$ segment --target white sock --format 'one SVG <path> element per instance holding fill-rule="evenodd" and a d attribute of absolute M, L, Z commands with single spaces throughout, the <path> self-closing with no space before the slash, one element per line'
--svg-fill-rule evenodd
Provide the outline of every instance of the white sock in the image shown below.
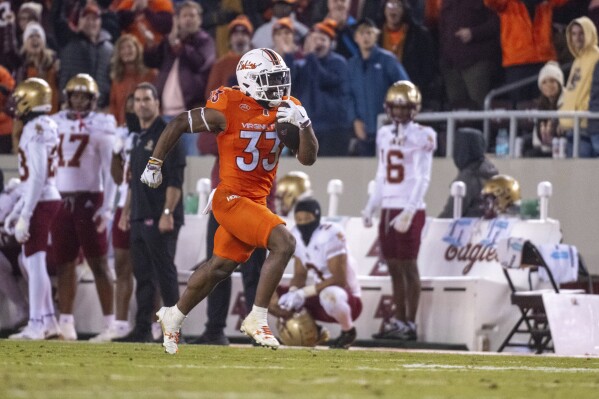
<path fill-rule="evenodd" d="M 51 284 L 46 268 L 45 257 L 46 253 L 41 251 L 24 258 L 24 264 L 28 274 L 28 280 L 29 296 L 30 304 L 29 302 L 30 319 L 38 320 L 42 320 L 44 314 L 53 313 L 53 309 L 47 309 L 48 304 L 47 297 L 51 297 Z"/>
<path fill-rule="evenodd" d="M 320 302 L 326 313 L 335 319 L 340 324 L 342 331 L 348 331 L 353 327 L 353 323 L 351 315 L 351 309 L 348 303 L 348 295 L 346 291 L 340 287 L 336 286 L 329 286 L 324 288 L 319 295 Z"/>
<path fill-rule="evenodd" d="M 59 319 L 59 323 L 62 324 L 74 324 L 74 318 L 73 314 L 61 314 Z"/>
<path fill-rule="evenodd" d="M 111 315 L 104 315 L 104 324 L 105 328 L 110 328 L 114 322 L 115 320 L 115 315 L 113 314 L 109 314 Z"/>
<path fill-rule="evenodd" d="M 114 323 L 115 328 L 118 330 L 124 330 L 129 329 L 129 324 L 128 320 L 115 320 Z"/>
<path fill-rule="evenodd" d="M 263 321 L 265 324 L 267 321 L 268 309 L 254 305 L 250 314 L 251 315 L 252 315 L 260 321 Z"/>

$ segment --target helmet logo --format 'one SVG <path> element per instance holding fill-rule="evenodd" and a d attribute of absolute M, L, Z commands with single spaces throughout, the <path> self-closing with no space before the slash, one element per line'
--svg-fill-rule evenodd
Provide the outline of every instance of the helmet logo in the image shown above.
<path fill-rule="evenodd" d="M 241 61 L 237 69 L 238 70 L 256 69 L 260 64 L 257 64 L 248 60 L 246 60 L 242 62 Z"/>

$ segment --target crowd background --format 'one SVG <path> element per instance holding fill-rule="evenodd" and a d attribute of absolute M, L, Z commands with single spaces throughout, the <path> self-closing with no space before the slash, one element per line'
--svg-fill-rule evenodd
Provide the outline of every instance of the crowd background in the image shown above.
<path fill-rule="evenodd" d="M 159 89 L 162 115 L 167 121 L 181 111 L 203 105 L 212 91 L 222 85 L 235 85 L 234 73 L 238 59 L 251 48 L 271 47 L 281 54 L 292 71 L 292 94 L 300 98 L 312 119 L 320 143 L 320 156 L 374 155 L 377 115 L 383 113 L 383 96 L 390 84 L 400 79 L 410 79 L 423 93 L 422 111 L 480 110 L 490 89 L 538 74 L 549 61 L 553 67 L 541 74 L 538 81 L 493 101 L 493 108 L 526 109 L 596 110 L 599 99 L 595 67 L 598 57 L 596 25 L 599 21 L 599 1 L 579 0 L 200 0 L 196 1 L 144 0 L 66 0 L 25 2 L 0 0 L 0 106 L 16 84 L 29 77 L 43 77 L 54 90 L 53 110 L 58 112 L 65 83 L 77 73 L 89 73 L 98 83 L 101 94 L 98 104 L 101 110 L 113 114 L 120 125 L 125 124 L 124 102 L 137 83 L 148 80 Z M 518 133 L 524 140 L 524 156 L 551 156 L 551 140 L 558 135 L 571 138 L 572 120 L 545 120 L 522 124 Z M 591 122 L 583 121 L 581 156 L 594 157 L 599 151 L 599 129 Z M 0 152 L 9 154 L 14 146 L 10 137 L 14 128 L 12 119 L 3 112 L 0 116 Z M 201 154 L 195 136 L 185 135 L 188 156 Z M 495 149 L 495 125 L 487 150 Z M 558 87 L 544 90 L 542 85 Z"/>

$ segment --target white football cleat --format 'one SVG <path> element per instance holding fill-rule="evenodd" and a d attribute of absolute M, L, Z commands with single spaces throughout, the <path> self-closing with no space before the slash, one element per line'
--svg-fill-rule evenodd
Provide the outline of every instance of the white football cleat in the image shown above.
<path fill-rule="evenodd" d="M 45 340 L 45 334 L 43 325 L 40 321 L 36 322 L 29 321 L 29 322 L 21 332 L 10 335 L 7 339 L 20 340 Z"/>
<path fill-rule="evenodd" d="M 57 318 L 53 316 L 47 317 L 49 316 L 44 316 L 44 329 L 45 339 L 57 339 L 62 337 L 62 332 L 58 323 Z"/>
<path fill-rule="evenodd" d="M 74 324 L 75 323 L 66 323 L 62 322 L 64 323 L 59 323 L 59 327 L 62 335 L 62 339 L 68 341 L 76 341 L 78 337 L 77 334 Z"/>
<path fill-rule="evenodd" d="M 243 321 L 240 330 L 248 336 L 252 338 L 256 343 L 262 346 L 272 348 L 270 349 L 276 350 L 280 345 L 278 341 L 274 336 L 267 323 L 256 320 L 250 313 Z"/>
<path fill-rule="evenodd" d="M 130 328 L 119 328 L 113 323 L 109 327 L 105 329 L 99 334 L 89 339 L 90 342 L 99 343 L 106 342 L 110 342 L 115 339 L 121 338 L 127 336 L 130 331 Z"/>
<path fill-rule="evenodd" d="M 172 314 L 171 308 L 167 307 L 162 307 L 156 314 L 159 322 L 161 326 L 163 334 L 163 347 L 165 348 L 165 352 L 169 354 L 176 354 L 178 351 L 178 344 L 180 336 L 180 330 L 181 324 L 176 321 Z"/>

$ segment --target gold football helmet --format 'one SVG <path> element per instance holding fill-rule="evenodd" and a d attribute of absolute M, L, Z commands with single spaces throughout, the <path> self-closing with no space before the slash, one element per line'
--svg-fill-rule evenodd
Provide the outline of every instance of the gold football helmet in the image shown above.
<path fill-rule="evenodd" d="M 276 197 L 278 204 L 280 215 L 287 216 L 301 195 L 307 192 L 311 191 L 311 185 L 309 177 L 306 173 L 299 171 L 292 171 L 280 178 L 277 182 Z"/>
<path fill-rule="evenodd" d="M 295 313 L 293 317 L 286 320 L 279 319 L 277 326 L 280 340 L 284 345 L 291 346 L 298 346 L 315 347 L 319 342 L 319 330 L 314 320 L 307 311 L 303 310 L 301 312 Z"/>
<path fill-rule="evenodd" d="M 99 89 L 97 84 L 93 77 L 88 74 L 80 73 L 71 78 L 67 83 L 65 87 L 65 92 L 67 93 L 78 92 L 89 93 L 96 99 L 99 95 Z"/>
<path fill-rule="evenodd" d="M 512 177 L 507 175 L 497 175 L 492 177 L 485 183 L 481 192 L 483 198 L 488 197 L 492 197 L 493 201 L 494 211 L 501 213 L 505 213 L 509 207 L 516 204 L 521 198 L 520 186 L 518 181 Z"/>
<path fill-rule="evenodd" d="M 403 80 L 396 82 L 390 86 L 387 92 L 385 100 L 385 109 L 389 118 L 397 123 L 405 123 L 413 119 L 420 110 L 422 99 L 421 94 L 417 86 L 409 81 Z M 410 107 L 411 111 L 404 111 L 394 110 L 394 107 L 401 107 Z"/>
<path fill-rule="evenodd" d="M 52 105 L 52 90 L 48 83 L 44 80 L 39 78 L 29 78 L 18 84 L 12 94 L 11 98 L 14 105 L 14 113 L 17 118 L 19 118 L 31 112 L 38 112 L 47 113 L 51 111 Z"/>

